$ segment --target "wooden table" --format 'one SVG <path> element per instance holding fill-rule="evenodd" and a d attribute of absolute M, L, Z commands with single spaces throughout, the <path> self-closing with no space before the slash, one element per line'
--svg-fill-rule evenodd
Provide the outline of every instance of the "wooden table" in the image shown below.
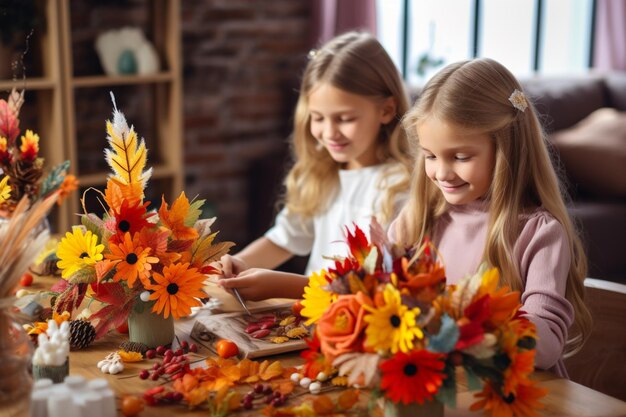
<path fill-rule="evenodd" d="M 626 417 L 626 402 L 622 401 L 568 380 L 544 371 L 537 371 L 534 375 L 541 385 L 550 391 L 542 401 L 546 407 L 538 414 L 547 417 Z M 157 386 L 158 382 L 147 380 L 141 380 L 138 376 L 140 370 L 151 367 L 152 361 L 127 364 L 123 373 L 116 375 L 102 374 L 95 364 L 112 351 L 116 351 L 123 337 L 114 331 L 103 338 L 95 342 L 85 350 L 70 352 L 70 374 L 83 376 L 89 379 L 98 378 L 106 378 L 118 397 L 124 394 L 142 395 L 145 390 Z M 144 417 L 187 416 L 207 416 L 206 411 L 199 410 L 191 411 L 182 406 L 170 406 L 148 407 L 139 415 Z M 458 417 L 481 416 L 482 414 L 469 411 L 469 406 L 475 401 L 473 395 L 464 386 L 460 386 L 457 398 L 457 409 L 445 409 L 445 417 Z M 284 366 L 294 366 L 303 363 L 296 352 L 270 357 L 270 359 L 280 359 Z M 32 290 L 42 290 L 50 287 L 58 278 L 46 278 L 38 277 Z M 237 413 L 236 416 L 258 416 L 260 411 L 245 412 Z M 198 354 L 208 356 L 210 352 L 201 350 Z"/>
<path fill-rule="evenodd" d="M 546 417 L 559 416 L 594 417 L 626 417 L 626 402 L 611 397 L 565 379 L 559 378 L 549 372 L 537 371 L 534 376 L 539 381 L 541 386 L 549 389 L 549 394 L 542 400 L 546 408 L 539 414 Z M 146 361 L 128 364 L 123 373 L 116 375 L 102 374 L 96 366 L 97 362 L 105 357 L 109 353 L 116 350 L 121 340 L 121 336 L 115 333 L 111 333 L 102 339 L 97 341 L 86 350 L 73 352 L 70 356 L 70 375 L 83 375 L 88 378 L 105 378 L 117 394 L 132 394 L 141 395 L 146 389 L 156 386 L 157 382 L 137 378 L 139 370 L 150 367 Z M 180 406 L 171 406 L 147 407 L 140 416 L 169 416 L 173 415 L 190 416 L 206 416 L 206 411 L 192 411 Z M 460 392 L 457 398 L 458 403 L 456 409 L 446 409 L 445 417 L 480 416 L 481 414 L 469 411 L 470 404 L 474 402 L 473 393 L 467 392 L 465 387 L 461 387 Z M 278 358 L 286 365 L 295 365 L 302 362 L 297 354 L 284 354 L 273 358 Z M 243 416 L 260 415 L 257 411 L 235 414 Z"/>

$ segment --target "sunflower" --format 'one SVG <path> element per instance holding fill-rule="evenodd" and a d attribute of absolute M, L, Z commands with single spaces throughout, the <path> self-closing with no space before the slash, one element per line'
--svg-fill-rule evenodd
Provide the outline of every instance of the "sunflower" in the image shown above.
<path fill-rule="evenodd" d="M 331 304 L 336 300 L 337 295 L 329 291 L 326 287 L 328 285 L 328 281 L 326 278 L 325 271 L 320 271 L 311 275 L 309 279 L 309 284 L 305 287 L 302 304 L 304 308 L 302 309 L 300 314 L 304 317 L 308 318 L 305 325 L 310 325 L 318 321 Z"/>
<path fill-rule="evenodd" d="M 375 308 L 364 305 L 364 308 L 372 313 L 363 319 L 369 324 L 366 329 L 366 346 L 371 347 L 377 350 L 390 350 L 393 354 L 399 351 L 407 352 L 414 348 L 413 340 L 416 338 L 420 339 L 424 336 L 422 330 L 416 325 L 416 318 L 420 313 L 420 308 L 415 308 L 409 309 L 407 306 L 402 304 L 400 292 L 391 284 L 387 284 L 384 290 L 383 295 L 385 304 L 379 308 Z"/>
<path fill-rule="evenodd" d="M 385 396 L 396 403 L 400 402 L 407 404 L 416 402 L 421 404 L 432 399 L 438 391 L 447 375 L 443 371 L 445 365 L 444 361 L 445 355 L 424 350 L 418 350 L 407 354 L 399 352 L 390 359 L 384 362 L 380 366 L 382 373 L 381 387 L 385 392 Z"/>
<path fill-rule="evenodd" d="M 8 185 L 9 176 L 5 176 L 0 182 L 0 204 L 4 203 L 5 202 L 10 198 L 11 191 L 11 187 L 12 186 Z"/>
<path fill-rule="evenodd" d="M 75 227 L 72 232 L 67 232 L 65 236 L 59 244 L 57 251 L 57 255 L 59 259 L 57 263 L 58 268 L 62 270 L 62 277 L 66 279 L 70 277 L 76 272 L 86 267 L 91 267 L 97 262 L 103 259 L 102 253 L 104 249 L 104 244 L 97 244 L 98 236 L 87 230 L 84 236 L 80 227 Z"/>
<path fill-rule="evenodd" d="M 138 244 L 138 238 L 131 238 L 130 233 L 124 233 L 124 241 L 118 244 L 110 244 L 109 248 L 111 253 L 105 255 L 106 259 L 113 261 L 116 265 L 116 272 L 113 279 L 116 282 L 123 280 L 127 281 L 129 288 L 133 287 L 138 277 L 145 286 L 150 285 L 149 280 L 150 272 L 152 268 L 151 264 L 159 262 L 158 258 L 149 256 L 151 248 L 144 248 Z"/>
<path fill-rule="evenodd" d="M 543 409 L 543 404 L 539 402 L 539 399 L 547 394 L 547 390 L 536 386 L 535 382 L 526 382 L 517 386 L 517 392 L 515 395 L 511 393 L 503 397 L 492 384 L 489 382 L 484 385 L 483 391 L 475 395 L 476 398 L 480 398 L 480 400 L 472 404 L 470 408 L 471 411 L 477 411 L 483 409 L 490 412 L 491 415 L 501 417 L 538 417 L 537 409 Z"/>
<path fill-rule="evenodd" d="M 150 296 L 150 300 L 157 300 L 152 310 L 158 314 L 163 313 L 164 317 L 168 319 L 170 312 L 175 319 L 191 314 L 191 307 L 201 305 L 199 299 L 207 296 L 201 289 L 204 285 L 205 275 L 201 273 L 195 268 L 189 268 L 190 263 L 178 264 L 167 265 L 163 270 L 163 275 L 157 273 L 153 273 L 153 278 L 157 283 L 149 286 L 148 289 L 154 291 Z"/>

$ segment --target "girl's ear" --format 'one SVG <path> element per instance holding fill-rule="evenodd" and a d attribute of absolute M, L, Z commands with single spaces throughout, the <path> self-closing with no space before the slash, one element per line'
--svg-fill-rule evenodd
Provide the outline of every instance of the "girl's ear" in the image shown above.
<path fill-rule="evenodd" d="M 396 111 L 397 107 L 396 101 L 394 97 L 388 97 L 383 101 L 381 111 L 382 109 L 381 116 L 381 123 L 386 124 L 390 123 L 396 115 Z"/>

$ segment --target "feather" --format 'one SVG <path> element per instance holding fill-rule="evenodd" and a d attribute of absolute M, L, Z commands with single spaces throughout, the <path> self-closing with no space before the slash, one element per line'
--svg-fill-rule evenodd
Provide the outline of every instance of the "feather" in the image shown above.
<path fill-rule="evenodd" d="M 20 109 L 24 101 L 24 93 L 23 89 L 19 94 L 14 87 L 9 96 L 8 101 L 4 100 L 5 99 L 0 100 L 0 136 L 6 137 L 9 144 L 13 144 L 19 133 L 19 119 L 18 117 Z"/>
<path fill-rule="evenodd" d="M 141 189 L 141 198 L 143 198 L 143 191 L 152 172 L 151 168 L 144 171 L 147 161 L 147 151 L 143 137 L 140 141 L 132 126 L 129 128 L 124 114 L 117 109 L 113 94 L 111 93 L 112 100 L 114 105 L 113 118 L 113 122 L 107 120 L 106 125 L 108 135 L 107 139 L 111 148 L 105 150 L 105 159 L 115 173 L 110 177 L 120 184 L 131 187 L 132 194 Z"/>
<path fill-rule="evenodd" d="M 364 387 L 368 387 L 375 382 L 374 380 L 377 375 L 378 368 L 378 364 L 381 358 L 377 353 L 367 353 L 353 352 L 341 355 L 333 361 L 333 366 L 338 368 L 339 375 L 343 376 L 347 375 L 349 385 L 358 384 Z"/>

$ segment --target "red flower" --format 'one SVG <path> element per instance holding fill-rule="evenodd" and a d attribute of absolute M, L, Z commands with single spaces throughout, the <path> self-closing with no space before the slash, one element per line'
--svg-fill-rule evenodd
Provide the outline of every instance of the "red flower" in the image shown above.
<path fill-rule="evenodd" d="M 397 352 L 393 357 L 379 365 L 382 372 L 381 388 L 385 391 L 385 396 L 395 402 L 400 402 L 407 404 L 416 402 L 422 404 L 427 400 L 431 400 L 438 391 L 447 375 L 443 372 L 445 355 L 424 350 L 407 353 Z"/>
<path fill-rule="evenodd" d="M 140 202 L 131 206 L 128 200 L 123 200 L 121 206 L 112 208 L 113 215 L 115 219 L 115 229 L 116 235 L 112 237 L 114 243 L 119 243 L 123 241 L 124 234 L 130 232 L 131 236 L 145 227 L 151 226 L 151 223 L 147 221 L 147 210 L 146 208 L 149 203 L 141 204 Z"/>

